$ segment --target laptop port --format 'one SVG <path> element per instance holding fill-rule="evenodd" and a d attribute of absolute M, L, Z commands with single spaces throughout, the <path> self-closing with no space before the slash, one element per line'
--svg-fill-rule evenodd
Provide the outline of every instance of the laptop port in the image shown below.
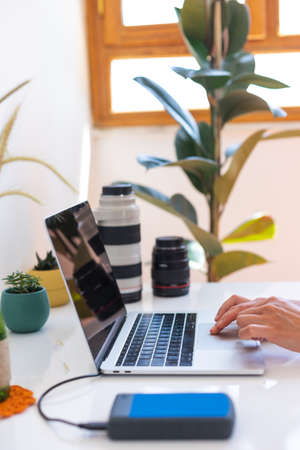
<path fill-rule="evenodd" d="M 112 372 L 114 373 L 118 373 L 120 372 L 116 370 L 114 371 Z"/>

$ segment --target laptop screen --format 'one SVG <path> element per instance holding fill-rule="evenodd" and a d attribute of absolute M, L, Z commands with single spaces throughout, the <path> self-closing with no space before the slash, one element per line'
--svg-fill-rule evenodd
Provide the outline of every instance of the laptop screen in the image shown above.
<path fill-rule="evenodd" d="M 46 218 L 46 226 L 56 254 L 62 275 L 66 282 L 69 293 L 73 301 L 97 367 L 103 358 L 123 320 L 126 313 L 119 289 L 116 282 L 92 212 L 88 202 L 84 202 Z"/>

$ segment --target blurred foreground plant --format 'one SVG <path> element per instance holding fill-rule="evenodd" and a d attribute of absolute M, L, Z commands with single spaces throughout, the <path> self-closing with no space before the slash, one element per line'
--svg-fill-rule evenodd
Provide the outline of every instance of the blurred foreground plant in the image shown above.
<path fill-rule="evenodd" d="M 16 119 L 19 108 L 18 106 L 7 122 L 4 126 L 0 134 L 0 173 L 3 166 L 10 163 L 23 161 L 24 162 L 32 162 L 37 163 L 45 167 L 54 173 L 62 182 L 68 186 L 75 192 L 77 192 L 75 188 L 51 165 L 44 161 L 40 159 L 34 157 L 24 156 L 19 156 L 13 157 L 8 155 L 7 150 L 7 143 L 12 129 Z M 40 203 L 40 201 L 34 196 L 28 193 L 24 192 L 20 190 L 7 190 L 9 191 L 0 192 L 0 198 L 5 196 L 14 195 L 23 196 L 29 198 L 35 202 Z M 26 81 L 17 86 L 6 94 L 0 98 L 0 104 L 4 101 L 17 91 L 30 82 Z"/>

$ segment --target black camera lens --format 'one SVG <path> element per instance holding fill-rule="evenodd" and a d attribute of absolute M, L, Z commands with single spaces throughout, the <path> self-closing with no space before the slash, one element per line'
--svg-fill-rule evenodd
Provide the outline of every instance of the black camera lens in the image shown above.
<path fill-rule="evenodd" d="M 172 297 L 186 295 L 189 290 L 190 283 L 189 279 L 190 275 L 188 256 L 187 252 L 187 248 L 184 242 L 183 238 L 175 236 L 156 237 L 156 243 L 153 249 L 152 256 L 152 283 L 153 293 L 155 296 Z"/>

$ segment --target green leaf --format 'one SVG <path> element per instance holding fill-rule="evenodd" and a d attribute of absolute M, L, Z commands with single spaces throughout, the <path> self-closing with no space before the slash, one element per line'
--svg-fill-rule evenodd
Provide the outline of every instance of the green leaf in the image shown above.
<path fill-rule="evenodd" d="M 272 108 L 266 101 L 259 97 L 246 91 L 242 90 L 237 90 L 229 93 L 219 101 L 221 115 L 223 124 L 241 115 L 259 111 L 270 111 L 276 117 L 285 117 L 286 113 L 280 108 Z"/>
<path fill-rule="evenodd" d="M 218 281 L 224 277 L 234 272 L 250 266 L 255 265 L 264 264 L 268 262 L 267 260 L 260 256 L 256 254 L 244 251 L 232 251 L 228 252 L 225 252 L 214 257 L 211 264 L 211 269 L 212 277 L 214 281 Z"/>
<path fill-rule="evenodd" d="M 203 122 L 203 123 L 198 124 L 201 138 L 205 146 L 206 150 L 202 147 L 197 146 L 193 140 L 189 137 L 185 131 L 181 128 L 177 131 L 175 141 L 176 155 L 178 160 L 181 161 L 190 158 L 207 156 L 211 150 L 210 145 L 213 138 L 211 127 L 207 124 Z M 196 174 L 196 175 L 189 170 L 184 170 L 193 185 L 197 190 L 205 195 L 211 191 L 212 187 L 213 177 L 213 173 L 204 173 L 200 172 Z M 213 141 L 212 144 L 213 147 Z"/>
<path fill-rule="evenodd" d="M 189 78 L 188 74 L 193 71 L 193 69 L 189 69 L 181 67 L 175 66 L 171 68 L 174 72 L 186 79 Z"/>
<path fill-rule="evenodd" d="M 214 69 L 204 69 L 198 70 L 188 69 L 180 67 L 173 67 L 172 69 L 173 71 L 186 79 L 188 78 L 201 85 L 207 90 L 210 91 L 223 87 L 227 83 L 230 78 L 230 72 L 222 70 Z"/>
<path fill-rule="evenodd" d="M 140 154 L 142 155 L 138 155 L 137 160 L 139 163 L 147 169 L 155 168 L 167 165 L 171 163 L 171 161 L 163 158 L 155 157 L 155 156 Z"/>
<path fill-rule="evenodd" d="M 255 70 L 255 60 L 254 56 L 250 53 L 242 51 L 231 55 L 227 55 L 224 59 L 222 63 L 222 69 L 230 72 L 232 77 L 233 78 L 242 74 L 248 73 L 253 74 Z M 241 82 L 237 85 L 228 82 L 224 89 L 226 93 L 236 89 L 241 89 L 245 90 L 249 87 L 249 83 L 241 83 Z"/>
<path fill-rule="evenodd" d="M 258 241 L 270 239 L 274 237 L 276 227 L 272 217 L 260 213 L 255 215 L 243 223 L 234 230 L 222 240 L 222 243 L 234 243 L 243 242 Z"/>
<path fill-rule="evenodd" d="M 181 194 L 174 194 L 170 199 L 170 203 L 176 211 L 180 212 L 183 216 L 187 218 L 196 224 L 198 223 L 197 214 L 195 209 L 193 205 Z"/>
<path fill-rule="evenodd" d="M 208 11 L 208 6 L 206 0 L 185 0 L 183 7 L 181 10 L 181 22 L 184 34 L 189 39 L 199 41 L 204 43 L 206 40 L 209 32 Z"/>
<path fill-rule="evenodd" d="M 187 69 L 183 67 L 172 67 L 173 71 L 184 78 L 188 78 L 194 81 L 202 86 L 207 90 L 211 90 L 218 89 L 222 87 L 226 84 L 230 77 L 230 72 L 226 72 L 225 70 L 211 69 L 203 69 L 199 70 Z"/>
<path fill-rule="evenodd" d="M 204 272 L 205 270 L 206 264 L 206 260 L 205 253 L 201 245 L 196 241 L 188 240 L 186 238 L 185 242 L 188 252 L 189 265 L 191 269 L 196 269 Z"/>
<path fill-rule="evenodd" d="M 7 99 L 10 96 L 18 90 L 22 88 L 24 86 L 30 82 L 30 80 L 27 80 L 18 85 L 14 88 L 11 90 L 6 94 L 0 98 L 0 103 Z"/>
<path fill-rule="evenodd" d="M 5 160 L 5 153 L 7 142 L 18 113 L 19 107 L 17 107 L 12 115 L 4 127 L 0 135 L 0 170 L 6 164 L 21 161 L 29 162 L 33 162 L 42 165 L 51 171 L 65 184 L 69 187 L 75 192 L 78 192 L 77 189 L 72 186 L 53 166 L 37 158 L 31 157 L 20 156 L 7 158 Z M 13 190 L 1 194 L 1 196 L 12 195 L 21 195 L 30 198 L 36 202 L 40 202 L 37 199 L 29 194 L 19 191 Z M 17 88 L 16 87 L 14 91 L 18 89 L 29 82 L 25 82 Z"/>
<path fill-rule="evenodd" d="M 3 159 L 5 154 L 7 143 L 9 137 L 14 124 L 18 113 L 19 107 L 17 107 L 11 116 L 1 132 L 0 137 L 0 170 L 1 168 Z"/>
<path fill-rule="evenodd" d="M 194 56 L 198 63 L 200 67 L 204 68 L 208 68 L 211 66 L 210 65 L 207 59 L 208 57 L 208 51 L 204 44 L 202 42 L 195 40 L 186 38 L 184 40 L 190 53 Z"/>
<path fill-rule="evenodd" d="M 228 158 L 233 156 L 236 152 L 240 146 L 240 144 L 232 144 L 231 146 L 227 147 L 227 149 L 225 151 L 225 157 Z"/>
<path fill-rule="evenodd" d="M 185 33 L 183 29 L 182 20 L 182 14 L 180 9 L 176 8 L 175 9 L 179 23 L 179 27 L 183 36 L 185 42 L 187 47 L 192 55 L 194 56 L 201 68 L 202 67 L 210 67 L 209 61 L 207 60 L 208 54 L 208 50 L 204 43 L 200 40 L 191 36 L 188 37 Z"/>
<path fill-rule="evenodd" d="M 145 77 L 137 77 L 133 79 L 147 89 L 161 102 L 165 109 L 185 130 L 190 137 L 199 145 L 201 145 L 200 137 L 198 128 L 197 124 L 195 120 L 189 111 L 184 111 L 181 107 L 164 89 L 154 82 L 149 79 Z"/>
<path fill-rule="evenodd" d="M 239 51 L 243 48 L 247 40 L 248 32 L 249 32 L 250 20 L 249 11 L 247 5 L 240 4 L 234 0 L 230 0 L 228 3 L 229 17 L 229 24 L 228 28 L 229 32 L 229 44 L 227 53 L 230 55 Z"/>
<path fill-rule="evenodd" d="M 237 179 L 246 161 L 257 144 L 261 139 L 265 132 L 265 130 L 259 130 L 254 133 L 243 142 L 238 149 L 232 158 L 228 170 L 222 175 L 215 180 L 214 191 L 217 198 L 220 204 L 225 205 Z"/>
<path fill-rule="evenodd" d="M 278 89 L 285 88 L 289 87 L 289 86 L 277 80 L 267 77 L 252 73 L 244 73 L 237 75 L 228 83 L 229 89 L 233 87 L 236 89 L 242 88 L 246 85 L 252 84 L 258 86 L 271 89 Z"/>
<path fill-rule="evenodd" d="M 183 218 L 183 220 L 193 236 L 196 240 L 204 249 L 208 256 L 214 256 L 223 252 L 222 246 L 221 244 L 214 235 L 204 230 L 192 222 L 187 220 L 188 219 Z"/>
<path fill-rule="evenodd" d="M 139 163 L 148 169 L 160 167 L 180 167 L 184 169 L 194 173 L 198 175 L 200 170 L 216 170 L 218 166 L 216 162 L 212 160 L 206 158 L 198 157 L 190 157 L 179 160 L 174 162 L 161 158 L 149 155 L 138 155 L 137 159 Z"/>
<path fill-rule="evenodd" d="M 222 4 L 222 31 L 224 31 L 224 29 L 228 28 L 229 24 L 230 17 L 230 13 L 228 5 L 226 1 L 225 2 L 221 2 Z"/>
<path fill-rule="evenodd" d="M 41 204 L 41 202 L 35 197 L 30 194 L 26 193 L 22 191 L 16 190 L 9 190 L 11 191 L 0 192 L 0 198 L 2 197 L 9 196 L 13 196 L 17 195 L 18 196 L 22 196 L 30 199 L 37 203 Z"/>
<path fill-rule="evenodd" d="M 148 187 L 131 183 L 135 192 L 136 196 L 180 218 L 181 218 L 189 229 L 194 238 L 200 243 L 208 255 L 215 256 L 223 251 L 221 243 L 218 241 L 214 235 L 204 230 L 190 220 L 182 214 L 181 206 L 177 202 L 173 200 L 173 204 L 171 199 L 158 191 Z M 116 183 L 128 183 L 128 181 L 119 181 Z M 177 206 L 179 209 L 175 209 Z"/>
<path fill-rule="evenodd" d="M 223 87 L 227 83 L 230 78 L 230 73 L 222 70 L 212 69 L 203 69 L 199 70 L 191 70 L 187 77 L 191 79 L 195 82 L 203 86 L 206 90 L 210 92 Z"/>
<path fill-rule="evenodd" d="M 186 133 L 183 128 L 179 128 L 176 134 L 175 141 L 175 146 L 177 159 L 180 160 L 190 157 L 193 157 L 201 154 L 199 148 L 193 140 Z M 205 183 L 204 176 L 196 175 L 188 171 L 184 170 L 185 173 L 193 185 L 198 191 L 202 193 L 207 194 L 207 188 Z"/>
<path fill-rule="evenodd" d="M 247 52 L 242 51 L 231 55 L 227 55 L 224 59 L 222 63 L 222 69 L 231 73 L 232 77 L 234 77 L 240 74 L 247 73 L 254 73 L 255 69 L 255 59 L 252 54 Z"/>
<path fill-rule="evenodd" d="M 199 122 L 198 124 L 202 145 L 205 150 L 205 155 L 209 158 L 214 160 L 215 156 L 214 153 L 215 149 L 214 144 L 214 136 L 212 127 L 207 123 L 205 122 Z"/>
<path fill-rule="evenodd" d="M 299 129 L 295 129 L 293 130 L 289 130 L 278 132 L 265 134 L 262 138 L 262 140 L 267 140 L 278 139 L 287 138 L 300 137 L 300 131 Z"/>
<path fill-rule="evenodd" d="M 218 164 L 213 160 L 207 158 L 197 157 L 189 157 L 191 158 L 187 158 L 180 160 L 176 162 L 172 162 L 166 165 L 166 166 L 173 167 L 177 166 L 182 168 L 190 172 L 192 172 L 198 175 L 199 175 L 199 172 L 208 170 L 211 171 L 209 172 L 214 171 L 218 168 Z"/>
<path fill-rule="evenodd" d="M 20 161 L 25 162 L 33 162 L 43 166 L 50 170 L 53 174 L 54 174 L 66 185 L 74 192 L 78 192 L 76 188 L 73 187 L 71 183 L 70 183 L 51 165 L 44 161 L 34 157 L 27 157 L 20 156 L 16 157 L 12 157 L 5 159 L 0 163 L 0 167 L 6 164 Z"/>

